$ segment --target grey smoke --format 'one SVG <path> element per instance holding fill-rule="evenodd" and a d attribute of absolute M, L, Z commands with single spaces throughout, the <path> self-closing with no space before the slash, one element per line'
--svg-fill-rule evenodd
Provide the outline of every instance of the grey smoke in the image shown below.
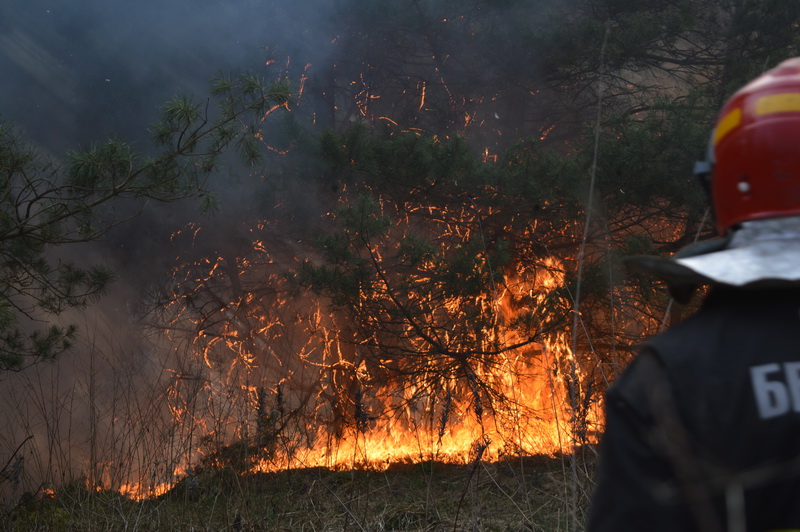
<path fill-rule="evenodd" d="M 330 2 L 279 3 L 265 0 L 183 0 L 126 2 L 121 0 L 80 0 L 72 3 L 47 0 L 7 1 L 0 5 L 0 71 L 4 80 L 0 88 L 0 119 L 18 124 L 30 138 L 49 149 L 61 150 L 117 133 L 139 139 L 148 122 L 157 118 L 159 104 L 179 91 L 206 94 L 209 79 L 221 71 L 258 70 L 268 58 L 289 57 L 298 64 L 313 63 L 324 56 L 329 36 Z"/>

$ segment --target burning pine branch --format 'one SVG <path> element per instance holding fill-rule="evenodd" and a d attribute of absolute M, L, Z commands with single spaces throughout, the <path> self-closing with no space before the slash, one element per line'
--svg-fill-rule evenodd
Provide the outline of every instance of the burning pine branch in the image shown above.
<path fill-rule="evenodd" d="M 502 259 L 503 245 L 493 241 L 494 251 L 485 246 L 477 209 L 445 211 L 435 205 L 426 210 L 404 204 L 401 209 L 363 197 L 341 206 L 336 215 L 340 230 L 320 239 L 317 247 L 299 267 L 292 268 L 296 249 L 280 239 L 258 240 L 244 254 L 202 260 L 179 268 L 164 299 L 158 325 L 173 342 L 188 346 L 180 376 L 193 375 L 193 379 L 175 378 L 170 392 L 179 423 L 199 401 L 210 412 L 226 411 L 227 417 L 192 418 L 198 434 L 215 442 L 211 449 L 229 449 L 234 442 L 249 466 L 270 469 L 287 466 L 364 464 L 374 467 L 396 460 L 427 459 L 464 460 L 468 449 L 478 440 L 493 443 L 486 456 L 557 451 L 570 444 L 560 420 L 568 419 L 563 391 L 564 338 L 556 333 L 564 328 L 566 304 L 556 291 L 563 285 L 563 268 L 552 258 L 528 265 Z M 448 229 L 467 211 L 472 219 L 459 221 L 461 233 Z M 214 460 L 230 460 L 230 454 L 212 453 Z M 392 211 L 400 222 L 391 222 L 384 212 Z"/>

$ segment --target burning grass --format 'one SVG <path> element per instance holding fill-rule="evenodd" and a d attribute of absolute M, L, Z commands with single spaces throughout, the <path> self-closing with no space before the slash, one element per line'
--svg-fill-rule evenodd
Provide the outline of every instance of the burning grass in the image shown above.
<path fill-rule="evenodd" d="M 567 530 L 569 478 L 567 458 L 535 456 L 492 463 L 482 461 L 464 465 L 430 462 L 394 465 L 384 471 L 351 470 L 337 471 L 321 468 L 294 469 L 277 472 L 239 475 L 231 469 L 207 468 L 187 477 L 166 493 L 155 499 L 135 501 L 113 492 L 87 490 L 81 482 L 66 485 L 53 493 L 29 497 L 0 519 L 0 528 L 10 531 L 23 530 L 145 530 L 149 531 L 170 530 L 386 530 L 419 531 L 450 530 Z"/>

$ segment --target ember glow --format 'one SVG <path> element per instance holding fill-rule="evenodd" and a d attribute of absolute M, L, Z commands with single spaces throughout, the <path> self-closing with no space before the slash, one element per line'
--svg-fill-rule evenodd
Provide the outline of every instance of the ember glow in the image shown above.
<path fill-rule="evenodd" d="M 393 464 L 435 461 L 464 464 L 479 460 L 499 460 L 528 455 L 569 453 L 577 442 L 567 387 L 577 372 L 564 327 L 547 321 L 548 306 L 564 283 L 564 265 L 552 256 L 534 264 L 508 264 L 502 270 L 474 273 L 488 282 L 480 292 L 459 294 L 435 283 L 433 274 L 445 257 L 480 236 L 479 218 L 492 212 L 478 212 L 471 203 L 453 211 L 411 202 L 399 210 L 380 204 L 378 215 L 390 210 L 398 220 L 384 236 L 365 237 L 359 253 L 371 261 L 375 282 L 358 290 L 350 307 L 299 285 L 286 273 L 322 263 L 320 256 L 302 256 L 302 244 L 280 237 L 270 221 L 252 228 L 253 239 L 247 252 L 188 261 L 176 268 L 172 283 L 163 295 L 159 324 L 165 342 L 179 350 L 165 394 L 181 453 L 169 461 L 173 482 L 201 466 L 232 467 L 241 473 L 312 467 L 385 469 Z M 423 231 L 437 248 L 409 268 L 400 261 L 406 240 Z M 123 485 L 125 493 L 139 498 L 156 496 L 169 488 L 169 481 Z M 193 225 L 174 237 L 191 242 L 201 236 L 203 229 Z M 593 434 L 598 417 L 594 409 L 580 432 Z M 491 268 L 487 254 L 475 268 Z"/>

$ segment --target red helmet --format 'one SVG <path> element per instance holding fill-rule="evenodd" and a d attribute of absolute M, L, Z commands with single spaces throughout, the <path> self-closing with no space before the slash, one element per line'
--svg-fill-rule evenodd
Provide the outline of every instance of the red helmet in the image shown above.
<path fill-rule="evenodd" d="M 711 193 L 719 231 L 724 235 L 741 222 L 800 214 L 800 56 L 786 61 L 744 86 L 729 99 L 721 110 L 712 139 L 713 167 L 711 182 Z"/>

